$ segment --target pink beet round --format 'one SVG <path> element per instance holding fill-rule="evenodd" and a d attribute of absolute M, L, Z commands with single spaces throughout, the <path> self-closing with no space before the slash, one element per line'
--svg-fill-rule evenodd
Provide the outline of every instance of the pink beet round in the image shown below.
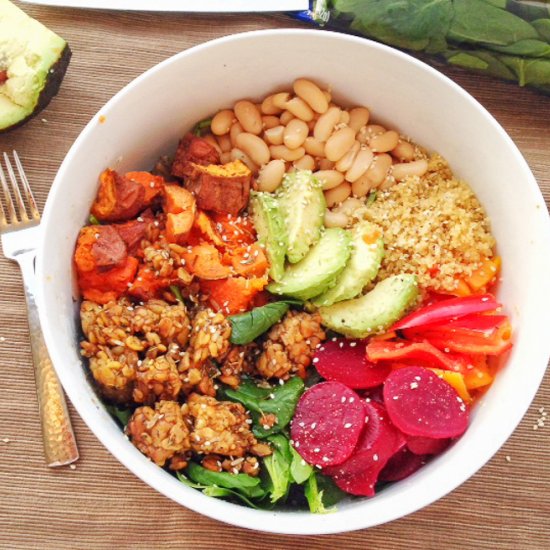
<path fill-rule="evenodd" d="M 365 405 L 367 413 L 365 426 L 358 443 L 353 453 L 346 461 L 339 465 L 324 469 L 322 472 L 332 476 L 336 484 L 343 490 L 354 495 L 371 496 L 375 495 L 375 486 L 378 480 L 379 474 L 391 457 L 405 445 L 405 438 L 392 424 L 383 406 L 374 402 L 367 402 Z"/>
<path fill-rule="evenodd" d="M 412 436 L 440 439 L 457 437 L 463 434 L 468 425 L 468 411 L 466 406 L 455 390 L 447 383 L 430 370 L 420 367 L 407 367 L 394 370 L 385 381 L 383 393 L 385 405 L 390 418 L 397 428 L 407 435 Z"/>
<path fill-rule="evenodd" d="M 367 389 L 382 385 L 391 370 L 387 365 L 375 364 L 368 361 L 365 354 L 365 342 L 361 340 L 350 340 L 342 338 L 325 342 L 317 351 L 313 359 L 313 363 L 321 376 L 327 380 L 337 381 L 355 389 Z"/>
<path fill-rule="evenodd" d="M 384 468 L 380 473 L 379 478 L 380 481 L 393 482 L 404 479 L 415 472 L 427 462 L 427 457 L 412 453 L 407 447 L 404 447 L 395 454 L 390 459 Z"/>
<path fill-rule="evenodd" d="M 450 439 L 438 439 L 423 437 L 417 437 L 411 436 L 407 438 L 407 448 L 413 453 L 417 455 L 435 455 L 441 453 L 450 445 Z"/>
<path fill-rule="evenodd" d="M 317 384 L 306 390 L 299 400 L 291 426 L 291 436 L 296 450 L 308 463 L 321 467 L 339 464 L 345 461 L 352 453 L 356 445 L 363 427 L 365 418 L 365 404 L 355 392 L 339 382 L 330 381 Z"/>

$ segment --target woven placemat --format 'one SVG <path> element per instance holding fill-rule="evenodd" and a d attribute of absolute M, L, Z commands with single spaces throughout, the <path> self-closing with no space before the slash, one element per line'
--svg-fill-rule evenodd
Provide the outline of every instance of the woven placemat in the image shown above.
<path fill-rule="evenodd" d="M 100 444 L 71 407 L 81 458 L 75 468 L 47 469 L 44 465 L 21 281 L 17 267 L 0 256 L 0 548 L 90 549 L 94 548 L 147 549 L 157 548 L 230 549 L 243 547 L 263 549 L 303 548 L 396 549 L 550 549 L 550 426 L 534 430 L 541 406 L 550 409 L 550 377 L 546 378 L 524 420 L 498 454 L 470 480 L 444 499 L 406 518 L 368 530 L 325 537 L 285 537 L 244 530 L 216 522 L 185 509 L 155 492 L 123 467 Z M 282 16 L 244 15 L 206 16 L 82 11 L 23 5 L 24 9 L 66 38 L 73 48 L 73 60 L 60 93 L 45 112 L 21 129 L 0 137 L 0 150 L 18 149 L 42 208 L 52 180 L 66 152 L 86 123 L 112 95 L 143 71 L 179 51 L 212 38 L 254 29 L 302 26 Z M 550 205 L 550 99 L 513 85 L 447 68 L 443 71 L 474 95 L 503 125 L 525 155 Z"/>

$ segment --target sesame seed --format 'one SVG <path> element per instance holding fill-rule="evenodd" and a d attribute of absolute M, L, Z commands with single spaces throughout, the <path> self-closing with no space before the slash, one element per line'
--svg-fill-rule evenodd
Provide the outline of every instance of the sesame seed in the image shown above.
<path fill-rule="evenodd" d="M 373 457 L 373 461 L 375 461 L 375 462 L 379 460 L 379 458 L 378 454 L 374 454 Z"/>
<path fill-rule="evenodd" d="M 353 425 L 350 423 L 346 423 L 345 425 L 344 423 L 344 428 L 348 429 L 349 428 Z"/>
<path fill-rule="evenodd" d="M 313 452 L 318 453 L 320 452 L 320 448 L 316 447 L 318 448 L 315 448 L 314 447 Z"/>
<path fill-rule="evenodd" d="M 349 345 L 351 347 L 356 347 L 357 343 L 355 342 L 350 342 Z"/>
<path fill-rule="evenodd" d="M 317 424 L 318 423 L 314 422 L 311 424 L 311 429 L 314 430 L 316 428 Z"/>

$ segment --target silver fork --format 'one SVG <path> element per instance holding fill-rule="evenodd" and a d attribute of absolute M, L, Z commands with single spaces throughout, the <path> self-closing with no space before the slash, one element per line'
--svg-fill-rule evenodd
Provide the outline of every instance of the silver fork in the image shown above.
<path fill-rule="evenodd" d="M 0 162 L 0 183 L 2 188 L 6 209 L 2 205 L 2 197 L 0 192 L 0 231 L 3 250 L 6 257 L 18 263 L 21 269 L 27 306 L 28 320 L 39 409 L 46 462 L 49 468 L 69 464 L 77 460 L 79 456 L 62 388 L 53 368 L 42 334 L 35 297 L 35 289 L 36 283 L 34 266 L 37 242 L 40 238 L 40 215 L 28 181 L 17 153 L 13 150 L 13 156 L 19 177 L 19 183 L 7 153 L 3 154 L 10 186 Z"/>

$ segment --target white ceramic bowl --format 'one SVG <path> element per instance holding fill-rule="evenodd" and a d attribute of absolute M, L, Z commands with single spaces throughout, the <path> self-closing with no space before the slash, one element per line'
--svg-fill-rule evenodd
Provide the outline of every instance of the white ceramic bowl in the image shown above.
<path fill-rule="evenodd" d="M 305 30 L 256 31 L 224 38 L 189 49 L 161 63 L 129 84 L 101 109 L 76 140 L 61 167 L 49 195 L 43 218 L 45 238 L 39 254 L 38 273 L 41 295 L 41 319 L 47 344 L 62 384 L 77 410 L 102 443 L 128 468 L 148 484 L 180 504 L 218 520 L 253 529 L 292 534 L 319 534 L 354 530 L 387 522 L 418 510 L 447 494 L 474 474 L 504 443 L 525 413 L 541 381 L 549 357 L 550 295 L 550 224 L 544 201 L 528 166 L 509 137 L 487 111 L 457 85 L 428 66 L 398 51 L 366 40 L 334 33 Z M 336 101 L 369 106 L 376 117 L 446 157 L 456 174 L 470 183 L 489 213 L 503 263 L 500 295 L 515 328 L 515 344 L 506 366 L 474 411 L 468 431 L 450 450 L 410 477 L 383 490 L 375 498 L 342 502 L 335 513 L 321 516 L 292 511 L 276 512 L 258 511 L 208 497 L 179 483 L 176 479 L 149 461 L 127 440 L 103 408 L 88 379 L 79 353 L 77 305 L 74 298 L 72 255 L 78 231 L 85 222 L 97 188 L 98 174 L 107 167 L 129 170 L 150 168 L 159 155 L 172 152 L 181 136 L 199 120 L 243 97 L 259 98 L 303 75 L 334 89 Z"/>

